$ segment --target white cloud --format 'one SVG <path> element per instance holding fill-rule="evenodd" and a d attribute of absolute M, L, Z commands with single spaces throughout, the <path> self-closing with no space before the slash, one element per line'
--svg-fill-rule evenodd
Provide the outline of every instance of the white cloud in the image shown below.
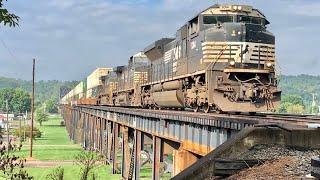
<path fill-rule="evenodd" d="M 22 18 L 21 29 L 0 31 L 0 36 L 6 37 L 6 41 L 11 41 L 10 48 L 14 48 L 19 57 L 26 59 L 37 57 L 42 60 L 38 67 L 42 70 L 39 75 L 42 79 L 58 78 L 63 79 L 79 79 L 96 67 L 103 66 L 112 66 L 126 64 L 129 56 L 143 49 L 151 42 L 163 37 L 173 36 L 178 28 L 200 11 L 215 3 L 215 1 L 201 0 L 164 0 L 160 1 L 144 0 L 133 1 L 129 0 L 112 1 L 102 0 L 52 0 L 48 1 L 34 0 L 36 5 L 29 8 L 27 2 L 15 1 L 12 7 L 18 7 L 17 12 Z M 249 3 L 260 9 L 271 20 L 272 31 L 277 35 L 277 46 L 279 58 L 284 65 L 291 61 L 297 63 L 297 66 L 286 67 L 286 73 L 295 72 L 304 72 L 297 67 L 304 67 L 300 59 L 309 58 L 295 52 L 305 52 L 311 56 L 316 47 L 307 43 L 315 38 L 308 35 L 310 31 L 304 28 L 311 25 L 306 21 L 315 18 L 308 15 L 319 16 L 319 12 L 314 9 L 320 8 L 317 3 L 307 4 L 300 0 L 271 0 L 267 2 L 260 0 L 241 0 L 242 4 Z M 30 76 L 24 76 L 25 72 L 23 68 L 11 64 L 10 67 L 0 67 L 1 76 L 10 72 L 21 72 L 16 76 L 24 78 Z M 10 58 L 9 54 L 0 48 L 0 60 Z M 291 45 L 299 42 L 307 44 L 299 49 Z M 292 18 L 292 16 L 297 17 L 304 16 L 303 20 Z M 320 29 L 318 25 L 313 25 L 315 29 Z M 231 2 L 239 3 L 239 1 L 231 0 Z M 227 0 L 220 1 L 218 2 L 227 2 Z"/>
<path fill-rule="evenodd" d="M 303 3 L 299 3 L 298 5 L 292 6 L 290 7 L 291 13 L 304 16 L 316 17 L 320 17 L 320 2 L 315 2 L 310 4 L 306 4 L 305 2 Z"/>

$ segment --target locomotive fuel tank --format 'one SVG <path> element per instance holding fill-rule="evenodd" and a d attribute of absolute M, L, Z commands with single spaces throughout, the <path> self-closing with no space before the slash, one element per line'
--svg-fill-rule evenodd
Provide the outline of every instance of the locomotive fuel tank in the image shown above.
<path fill-rule="evenodd" d="M 166 82 L 162 84 L 157 84 L 152 87 L 152 92 L 167 91 L 182 89 L 182 81 L 177 80 L 175 81 Z"/>
<path fill-rule="evenodd" d="M 183 92 L 180 90 L 173 90 L 169 91 L 157 92 L 152 93 L 152 96 L 154 101 L 156 105 L 160 107 L 183 108 L 184 106 L 184 99 Z"/>

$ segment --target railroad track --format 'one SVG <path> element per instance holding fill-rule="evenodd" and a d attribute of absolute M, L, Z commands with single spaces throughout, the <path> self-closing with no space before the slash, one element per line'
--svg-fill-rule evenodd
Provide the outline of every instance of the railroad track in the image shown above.
<path fill-rule="evenodd" d="M 161 110 L 145 109 L 135 108 L 123 107 L 101 106 L 79 106 L 82 107 L 112 111 L 121 112 L 125 113 L 142 114 L 148 115 L 148 116 L 152 114 L 165 117 L 170 115 L 173 116 L 181 116 L 201 118 L 212 120 L 216 120 L 217 119 L 221 120 L 226 119 L 236 121 L 245 121 L 249 123 L 256 124 L 276 124 L 297 126 L 304 127 L 308 127 L 308 125 L 312 124 L 316 126 L 320 126 L 320 116 L 306 115 L 283 114 L 263 113 L 258 113 L 254 115 L 244 114 L 219 114 L 214 112 L 210 113 L 199 112 L 195 112 L 187 110 L 169 110 L 165 109 Z"/>

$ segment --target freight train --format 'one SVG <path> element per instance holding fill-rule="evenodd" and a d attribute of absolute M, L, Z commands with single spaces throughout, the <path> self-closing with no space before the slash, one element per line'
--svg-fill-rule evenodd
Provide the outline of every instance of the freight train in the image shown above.
<path fill-rule="evenodd" d="M 278 87 L 278 80 L 276 74 L 275 41 L 275 36 L 267 30 L 268 20 L 259 10 L 247 5 L 214 5 L 199 13 L 184 24 L 176 33 L 175 38 L 163 38 L 155 41 L 144 49 L 144 51 L 130 57 L 128 65 L 116 67 L 103 76 L 99 77 L 101 89 L 94 104 L 100 105 L 163 109 L 192 109 L 196 112 L 200 111 L 209 112 L 213 110 L 217 112 L 246 112 L 250 113 L 274 111 L 280 103 L 281 91 Z"/>

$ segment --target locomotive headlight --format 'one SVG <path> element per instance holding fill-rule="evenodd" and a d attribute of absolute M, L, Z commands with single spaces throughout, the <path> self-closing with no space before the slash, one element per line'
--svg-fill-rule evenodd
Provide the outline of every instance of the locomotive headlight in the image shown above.
<path fill-rule="evenodd" d="M 270 62 L 269 62 L 265 65 L 269 68 L 271 68 L 272 67 L 272 63 Z"/>
<path fill-rule="evenodd" d="M 234 60 L 230 60 L 229 63 L 232 67 L 233 66 L 235 65 L 235 61 Z"/>

